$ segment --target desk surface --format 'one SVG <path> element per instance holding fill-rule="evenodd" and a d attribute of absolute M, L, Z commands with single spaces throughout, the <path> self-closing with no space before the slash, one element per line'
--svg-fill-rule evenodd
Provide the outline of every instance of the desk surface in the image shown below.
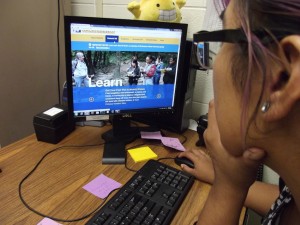
<path fill-rule="evenodd" d="M 0 149 L 0 167 L 2 171 L 0 175 L 0 224 L 7 225 L 17 224 L 22 225 L 32 225 L 36 224 L 44 218 L 27 209 L 20 200 L 18 192 L 18 186 L 20 182 L 33 168 L 42 157 L 48 152 L 60 146 L 87 146 L 85 147 L 65 147 L 53 152 L 47 156 L 34 173 L 27 179 L 23 185 L 22 193 L 25 200 L 31 207 L 42 213 L 53 217 L 65 219 L 75 219 L 83 216 L 94 210 L 101 204 L 102 200 L 85 191 L 82 187 L 89 182 L 102 173 L 111 178 L 123 184 L 135 173 L 128 170 L 122 165 L 101 165 L 103 148 L 101 134 L 111 126 L 106 126 L 101 128 L 93 127 L 79 127 L 57 145 L 37 141 L 35 134 L 23 139 L 4 148 Z M 194 185 L 184 201 L 176 216 L 173 220 L 172 225 L 189 225 L 195 222 L 203 206 L 211 186 L 195 180 Z M 127 146 L 129 147 L 144 143 L 150 147 L 157 154 L 159 158 L 166 157 L 175 157 L 179 152 L 171 149 L 165 148 L 156 141 L 148 141 L 139 139 Z M 183 144 L 187 148 L 197 148 L 195 144 L 198 138 L 198 134 L 194 131 L 188 130 L 183 134 L 188 140 Z M 127 167 L 137 170 L 145 163 L 134 163 L 128 155 Z M 58 222 L 62 224 L 84 224 L 89 218 L 73 223 Z M 163 162 L 177 168 L 179 167 L 171 160 L 163 160 Z M 169 136 L 178 137 L 181 141 L 185 140 L 183 136 L 170 133 L 165 133 Z M 242 216 L 240 223 L 242 225 Z"/>

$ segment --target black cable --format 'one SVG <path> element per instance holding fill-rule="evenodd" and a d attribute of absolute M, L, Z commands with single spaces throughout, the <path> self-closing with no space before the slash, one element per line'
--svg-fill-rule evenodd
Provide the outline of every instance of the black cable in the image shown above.
<path fill-rule="evenodd" d="M 165 157 L 157 159 L 157 161 L 168 160 L 174 160 L 176 158 L 172 157 Z"/>
<path fill-rule="evenodd" d="M 185 135 L 181 134 L 181 136 L 185 139 L 181 142 L 182 146 L 187 140 L 187 137 Z"/>
<path fill-rule="evenodd" d="M 43 156 L 29 173 L 23 178 L 19 184 L 18 189 L 20 199 L 25 206 L 27 208 L 31 211 L 43 217 L 46 217 L 56 221 L 65 222 L 74 222 L 82 220 L 87 218 L 93 214 L 100 208 L 101 208 L 111 194 L 115 191 L 120 189 L 120 188 L 112 190 L 109 194 L 104 200 L 96 209 L 89 213 L 81 217 L 73 219 L 68 219 L 70 220 L 58 218 L 49 216 L 36 210 L 29 205 L 24 199 L 22 193 L 22 186 L 25 181 L 30 177 L 43 161 L 47 156 L 54 152 L 63 148 L 74 148 L 93 147 L 100 146 L 104 144 L 105 143 L 100 143 L 102 144 L 94 145 L 74 146 L 61 146 L 54 149 L 50 151 Z"/>
<path fill-rule="evenodd" d="M 104 200 L 103 198 L 103 201 L 96 209 L 89 213 L 81 217 L 73 219 L 63 219 L 50 216 L 49 216 L 38 211 L 29 206 L 24 200 L 24 199 L 21 198 L 21 200 L 26 207 L 33 212 L 40 216 L 49 218 L 50 219 L 55 221 L 64 222 L 74 222 L 79 221 L 85 219 L 89 217 L 99 210 L 105 203 L 111 194 L 115 191 L 121 189 L 119 188 L 112 190 Z"/>
<path fill-rule="evenodd" d="M 60 88 L 60 71 L 59 73 L 60 67 L 60 44 L 59 37 L 60 21 L 60 0 L 57 1 L 58 7 L 58 13 L 57 30 L 57 53 L 58 51 L 57 60 L 58 58 L 57 64 L 58 62 L 57 69 L 57 74 L 58 90 L 58 94 L 59 104 L 61 104 L 61 100 L 60 95 L 61 95 Z"/>
<path fill-rule="evenodd" d="M 126 156 L 125 163 L 125 168 L 130 171 L 132 172 L 136 172 L 139 170 L 135 170 L 128 167 L 127 162 L 127 158 Z"/>

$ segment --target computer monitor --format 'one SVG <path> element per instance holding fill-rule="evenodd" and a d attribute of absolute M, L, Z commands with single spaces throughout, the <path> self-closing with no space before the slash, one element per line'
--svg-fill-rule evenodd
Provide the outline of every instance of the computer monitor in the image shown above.
<path fill-rule="evenodd" d="M 187 24 L 132 20 L 65 16 L 65 38 L 67 93 L 69 111 L 76 120 L 89 119 L 97 119 L 110 115 L 113 119 L 113 129 L 101 136 L 108 142 L 129 142 L 140 136 L 140 129 L 130 125 L 130 118 L 132 114 L 163 113 L 173 113 L 176 109 L 176 101 L 181 91 L 182 70 L 186 40 Z M 161 68 L 155 64 L 160 56 L 165 65 Z M 172 57 L 174 64 L 169 65 Z"/>

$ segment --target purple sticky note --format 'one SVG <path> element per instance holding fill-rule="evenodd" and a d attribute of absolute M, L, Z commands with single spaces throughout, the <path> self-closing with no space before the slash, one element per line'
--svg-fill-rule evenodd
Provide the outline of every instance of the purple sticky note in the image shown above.
<path fill-rule="evenodd" d="M 106 198 L 112 191 L 122 186 L 123 185 L 110 178 L 102 174 L 84 186 L 83 188 L 96 196 L 102 199 Z"/>
<path fill-rule="evenodd" d="M 161 133 L 160 131 L 152 132 L 145 132 L 141 131 L 140 134 L 141 134 L 141 138 L 146 139 L 156 139 L 160 140 L 162 137 Z"/>
<path fill-rule="evenodd" d="M 54 221 L 48 218 L 44 218 L 44 219 L 40 221 L 37 225 L 61 225 L 61 224 Z"/>
<path fill-rule="evenodd" d="M 164 145 L 168 147 L 170 147 L 180 151 L 185 151 L 185 148 L 184 147 L 180 142 L 178 138 L 164 137 L 162 137 L 161 140 L 163 144 Z"/>

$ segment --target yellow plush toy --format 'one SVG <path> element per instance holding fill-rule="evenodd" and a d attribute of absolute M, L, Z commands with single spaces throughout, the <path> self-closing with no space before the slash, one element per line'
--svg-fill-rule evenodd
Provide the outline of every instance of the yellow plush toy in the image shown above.
<path fill-rule="evenodd" d="M 141 0 L 140 3 L 135 1 L 129 3 L 127 7 L 128 10 L 134 15 L 134 19 L 141 20 L 157 21 L 164 22 L 173 22 L 178 23 L 180 22 L 182 18 L 180 9 L 185 5 L 186 1 L 187 0 Z"/>

